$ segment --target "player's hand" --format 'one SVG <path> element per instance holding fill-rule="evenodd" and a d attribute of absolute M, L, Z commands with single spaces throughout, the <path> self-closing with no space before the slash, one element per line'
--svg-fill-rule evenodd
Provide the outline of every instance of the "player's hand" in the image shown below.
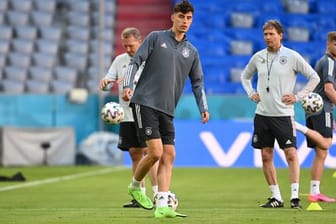
<path fill-rule="evenodd" d="M 201 122 L 204 124 L 208 122 L 210 118 L 210 113 L 207 111 L 203 112 L 201 114 L 202 117 Z"/>
<path fill-rule="evenodd" d="M 99 87 L 101 90 L 106 90 L 104 91 L 108 90 L 106 88 L 109 84 L 114 82 L 114 80 L 112 79 L 108 79 L 104 78 L 100 80 Z"/>
<path fill-rule="evenodd" d="M 124 77 L 122 77 L 116 80 L 117 85 L 118 84 L 122 84 L 124 80 Z"/>
<path fill-rule="evenodd" d="M 122 95 L 122 99 L 126 101 L 129 101 L 131 99 L 133 92 L 133 90 L 129 88 L 125 88 L 123 91 Z"/>
<path fill-rule="evenodd" d="M 291 105 L 295 103 L 296 101 L 295 95 L 291 94 L 285 94 L 284 96 L 283 94 L 282 101 L 283 103 L 287 105 Z"/>
<path fill-rule="evenodd" d="M 252 94 L 250 98 L 251 98 L 251 100 L 257 103 L 260 102 L 260 98 L 259 93 L 256 92 Z"/>

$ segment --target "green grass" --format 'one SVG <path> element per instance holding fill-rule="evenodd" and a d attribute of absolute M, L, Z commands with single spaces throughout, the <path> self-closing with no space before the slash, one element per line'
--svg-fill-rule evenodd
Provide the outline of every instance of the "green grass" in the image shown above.
<path fill-rule="evenodd" d="M 157 223 L 228 224 L 244 224 L 295 223 L 310 224 L 322 222 L 326 224 L 335 222 L 336 203 L 319 203 L 323 209 L 322 211 L 307 211 L 308 203 L 306 194 L 309 190 L 309 169 L 302 169 L 300 187 L 303 210 L 289 209 L 289 201 L 290 191 L 287 168 L 278 170 L 279 182 L 285 202 L 285 208 L 277 209 L 267 209 L 259 208 L 258 205 L 264 202 L 270 194 L 262 173 L 260 169 L 199 168 L 175 168 L 173 176 L 172 190 L 177 194 L 179 201 L 178 211 L 187 214 L 188 218 L 162 219 L 153 219 L 153 212 L 142 209 L 123 209 L 121 205 L 131 199 L 127 194 L 127 186 L 131 179 L 131 172 L 129 168 L 120 169 L 108 168 L 110 172 L 82 176 L 77 178 L 61 180 L 56 178 L 76 174 L 80 174 L 105 169 L 107 167 L 89 166 L 77 166 L 73 167 L 36 167 L 0 168 L 0 175 L 10 176 L 20 170 L 27 178 L 27 182 L 0 182 L 0 220 L 0 224 L 43 224 L 56 223 L 83 224 L 87 223 L 94 224 L 110 223 L 121 224 L 139 223 L 150 224 Z M 336 196 L 335 189 L 336 178 L 332 177 L 334 170 L 326 169 L 321 187 L 325 194 Z M 40 180 L 50 179 L 58 181 L 4 191 L 1 191 L 4 187 L 33 183 Z M 151 189 L 147 192 L 152 196 Z"/>

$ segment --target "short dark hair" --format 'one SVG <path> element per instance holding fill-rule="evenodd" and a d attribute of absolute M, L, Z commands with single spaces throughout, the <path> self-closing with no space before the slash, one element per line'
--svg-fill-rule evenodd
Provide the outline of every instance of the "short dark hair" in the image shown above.
<path fill-rule="evenodd" d="M 269 20 L 265 22 L 263 26 L 263 32 L 265 29 L 272 28 L 277 29 L 275 30 L 279 33 L 277 34 L 283 34 L 284 32 L 284 30 L 282 24 L 281 25 L 280 21 L 276 20 Z"/>
<path fill-rule="evenodd" d="M 329 42 L 336 41 L 336 31 L 332 31 L 328 33 L 327 37 L 327 41 Z"/>
<path fill-rule="evenodd" d="M 177 3 L 174 7 L 173 12 L 176 13 L 180 12 L 184 14 L 190 12 L 194 13 L 194 8 L 192 4 L 187 0 L 184 0 L 179 3 Z"/>

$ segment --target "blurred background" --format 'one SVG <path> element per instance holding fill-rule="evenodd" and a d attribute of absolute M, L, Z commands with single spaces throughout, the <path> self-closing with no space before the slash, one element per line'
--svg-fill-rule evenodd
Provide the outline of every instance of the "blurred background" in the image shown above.
<path fill-rule="evenodd" d="M 120 40 L 120 33 L 126 26 L 134 26 L 140 29 L 144 37 L 153 30 L 167 29 L 171 27 L 170 17 L 173 5 L 179 1 L 165 0 L 0 0 L 0 124 L 1 128 L 0 145 L 0 164 L 4 166 L 37 165 L 68 165 L 98 163 L 106 165 L 130 165 L 128 154 L 121 153 L 116 147 L 118 127 L 104 124 L 100 118 L 100 108 L 107 101 L 117 101 L 117 88 L 113 88 L 110 93 L 98 91 L 98 82 L 105 74 L 114 57 L 123 52 Z M 176 111 L 176 146 L 178 154 L 176 161 L 176 166 L 260 167 L 259 152 L 250 147 L 252 124 L 255 106 L 247 97 L 240 83 L 240 74 L 252 54 L 264 47 L 262 25 L 267 19 L 279 19 L 285 27 L 284 45 L 296 50 L 313 66 L 325 52 L 327 32 L 336 28 L 336 0 L 209 0 L 190 0 L 195 8 L 193 23 L 187 35 L 189 40 L 198 48 L 204 71 L 204 79 L 212 121 L 205 125 L 201 125 L 198 111 L 188 80 L 184 92 Z M 304 136 L 298 135 L 298 145 L 302 166 L 310 166 L 312 156 L 311 149 L 306 149 Z M 332 149 L 326 163 L 327 167 L 336 167 L 336 152 Z M 304 122 L 304 115 L 299 103 L 295 108 L 297 121 Z M 276 163 L 279 167 L 287 165 L 279 150 Z M 301 87 L 307 81 L 299 75 L 296 89 Z"/>

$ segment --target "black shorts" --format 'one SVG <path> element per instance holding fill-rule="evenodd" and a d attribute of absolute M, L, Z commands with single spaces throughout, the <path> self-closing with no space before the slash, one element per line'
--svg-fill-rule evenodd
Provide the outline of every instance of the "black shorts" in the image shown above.
<path fill-rule="evenodd" d="M 131 103 L 133 114 L 139 134 L 140 138 L 147 140 L 161 138 L 163 144 L 167 144 L 174 145 L 175 143 L 175 130 L 173 122 L 173 117 L 166 114 L 162 112 L 142 105 Z"/>
<path fill-rule="evenodd" d="M 119 131 L 119 135 L 118 148 L 122 150 L 123 151 L 127 151 L 132 147 L 146 147 L 146 145 L 145 141 L 141 140 L 137 134 L 136 127 L 134 122 L 121 122 L 120 125 Z"/>
<path fill-rule="evenodd" d="M 273 147 L 276 139 L 280 148 L 283 149 L 290 147 L 296 147 L 296 131 L 294 127 L 294 121 L 293 117 L 289 116 L 281 117 L 272 117 L 264 116 L 256 114 L 254 120 L 254 132 L 252 140 L 252 145 L 254 148 L 261 149 L 265 147 Z"/>
<path fill-rule="evenodd" d="M 333 114 L 330 112 L 323 112 L 325 111 L 313 116 L 309 116 L 306 120 L 306 125 L 307 127 L 316 131 L 320 133 L 323 137 L 328 138 L 332 138 L 333 136 Z M 308 147 L 313 148 L 316 146 L 313 141 L 312 141 L 308 138 L 306 138 Z"/>

